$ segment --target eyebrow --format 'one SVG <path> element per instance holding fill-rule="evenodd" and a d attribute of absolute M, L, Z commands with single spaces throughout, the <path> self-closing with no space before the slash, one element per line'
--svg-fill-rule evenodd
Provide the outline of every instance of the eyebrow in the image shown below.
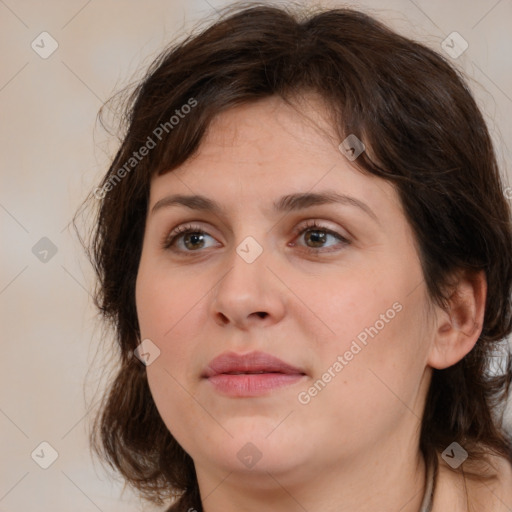
<path fill-rule="evenodd" d="M 273 203 L 273 208 L 276 213 L 281 213 L 295 211 L 318 205 L 333 204 L 339 204 L 356 207 L 368 214 L 373 220 L 379 223 L 377 216 L 368 205 L 356 198 L 330 191 L 315 193 L 296 193 L 283 196 Z M 166 196 L 155 203 L 151 210 L 151 215 L 163 208 L 179 205 L 184 206 L 190 209 L 214 213 L 217 215 L 223 215 L 224 211 L 220 204 L 213 200 L 201 195 L 186 195 L 176 194 L 174 195 Z"/>

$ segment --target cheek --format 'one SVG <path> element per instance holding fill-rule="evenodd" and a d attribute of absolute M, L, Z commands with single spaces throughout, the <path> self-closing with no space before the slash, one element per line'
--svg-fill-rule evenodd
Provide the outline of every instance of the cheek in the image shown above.
<path fill-rule="evenodd" d="M 139 270 L 136 287 L 136 301 L 137 313 L 142 337 L 152 339 L 164 353 L 174 352 L 178 354 L 180 350 L 190 345 L 183 340 L 190 341 L 190 334 L 196 325 L 204 325 L 204 319 L 197 316 L 201 314 L 201 299 L 207 291 L 206 286 L 201 287 L 199 283 L 192 283 L 190 279 L 184 280 L 176 270 L 166 270 L 157 263 L 153 265 L 148 265 L 143 261 Z"/>
<path fill-rule="evenodd" d="M 350 348 L 352 340 L 358 340 L 364 348 L 365 343 L 375 338 L 380 338 L 401 322 L 403 313 L 399 311 L 404 309 L 403 301 L 400 284 L 385 276 L 381 268 L 373 269 L 367 267 L 362 271 L 341 272 L 339 277 L 326 280 L 316 285 L 305 288 L 301 292 L 307 299 L 317 317 L 313 318 L 312 314 L 307 315 L 311 326 L 314 320 L 317 324 L 318 340 L 324 340 L 321 344 L 330 349 L 342 353 Z"/>
<path fill-rule="evenodd" d="M 172 374 L 173 373 L 162 360 L 163 355 L 147 368 L 147 375 L 150 391 L 160 416 L 169 431 L 176 440 L 187 452 L 192 448 L 190 438 L 190 426 L 198 423 L 198 415 L 195 410 L 195 405 L 186 389 L 186 387 L 180 384 L 181 377 Z"/>
<path fill-rule="evenodd" d="M 398 393 L 403 401 L 411 400 L 425 369 L 429 343 L 426 328 L 425 303 L 422 286 L 411 294 L 411 283 L 417 283 L 414 272 L 409 279 L 403 273 L 395 275 L 381 271 L 345 277 L 340 283 L 340 292 L 333 295 L 331 283 L 330 292 L 322 292 L 329 300 L 321 302 L 321 292 L 315 304 L 323 304 L 324 308 L 318 311 L 323 323 L 330 328 L 329 335 L 316 337 L 316 353 L 319 363 L 316 368 L 315 377 L 321 381 L 318 386 L 323 397 L 318 402 L 326 401 L 335 408 L 342 402 L 353 411 L 375 411 L 386 403 L 392 410 L 397 398 L 393 393 Z M 315 294 L 310 292 L 308 296 L 311 301 L 315 301 Z"/>
<path fill-rule="evenodd" d="M 336 342 L 323 347 L 322 362 L 314 378 L 297 401 L 300 413 L 311 422 L 310 429 L 317 432 L 318 436 L 331 439 L 333 451 L 347 449 L 347 444 L 357 448 L 363 440 L 376 439 L 384 435 L 391 436 L 402 421 L 415 421 L 415 415 L 421 418 L 421 412 L 416 401 L 418 389 L 425 368 L 424 353 L 420 346 L 419 338 L 421 329 L 407 315 L 417 318 L 416 306 L 408 302 L 399 313 L 392 309 L 394 316 L 388 323 L 378 323 L 372 318 L 362 330 L 357 322 L 345 331 L 356 335 L 338 338 Z M 356 333 L 365 333 L 364 337 L 358 338 Z M 324 421 L 328 411 L 329 421 Z M 377 324 L 377 330 L 371 329 Z"/>
<path fill-rule="evenodd" d="M 196 330 L 204 324 L 204 318 L 199 318 L 202 313 L 199 302 L 199 293 L 193 293 L 185 286 L 176 288 L 176 280 L 164 279 L 159 276 L 150 276 L 141 274 L 137 284 L 137 309 L 142 339 L 148 338 L 153 341 L 160 351 L 158 358 L 146 369 L 150 390 L 159 413 L 167 428 L 185 450 L 189 449 L 190 425 L 196 424 L 200 415 L 193 397 L 195 393 L 190 376 L 197 370 L 194 366 L 195 340 L 199 339 Z"/>
<path fill-rule="evenodd" d="M 190 278 L 180 277 L 176 272 L 164 271 L 156 265 L 141 265 L 137 279 L 136 292 L 137 312 L 142 339 L 150 339 L 159 349 L 159 355 L 153 364 L 147 367 L 148 381 L 157 406 L 161 412 L 163 419 L 176 417 L 176 411 L 186 416 L 192 402 L 191 396 L 195 393 L 194 387 L 197 370 L 198 341 L 207 339 L 206 324 L 205 295 L 208 291 L 207 286 L 201 286 L 199 282 L 192 285 Z"/>

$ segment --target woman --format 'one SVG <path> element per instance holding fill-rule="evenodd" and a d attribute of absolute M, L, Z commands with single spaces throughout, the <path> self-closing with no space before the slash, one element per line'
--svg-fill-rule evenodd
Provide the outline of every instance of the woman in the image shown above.
<path fill-rule="evenodd" d="M 120 355 L 118 374 L 107 393 L 93 433 L 95 448 L 144 496 L 158 504 L 171 499 L 169 511 L 277 510 L 282 511 L 508 511 L 512 506 L 512 441 L 500 422 L 512 375 L 510 360 L 499 376 L 489 374 L 489 363 L 512 330 L 512 221 L 489 134 L 473 97 L 459 74 L 439 54 L 395 33 L 365 14 L 343 8 L 308 14 L 257 5 L 230 10 L 223 19 L 160 55 L 130 99 L 125 138 L 104 180 L 93 194 L 102 202 L 90 254 L 99 278 L 97 305 L 115 329 Z"/>

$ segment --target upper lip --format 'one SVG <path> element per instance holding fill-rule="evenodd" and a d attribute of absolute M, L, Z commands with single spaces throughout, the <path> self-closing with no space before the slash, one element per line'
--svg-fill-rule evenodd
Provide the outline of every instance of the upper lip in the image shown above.
<path fill-rule="evenodd" d="M 293 366 L 267 353 L 255 351 L 245 354 L 238 354 L 234 352 L 226 352 L 214 358 L 208 365 L 203 372 L 202 377 L 207 378 L 220 374 L 253 373 L 272 373 L 295 374 L 306 374 L 303 370 Z"/>

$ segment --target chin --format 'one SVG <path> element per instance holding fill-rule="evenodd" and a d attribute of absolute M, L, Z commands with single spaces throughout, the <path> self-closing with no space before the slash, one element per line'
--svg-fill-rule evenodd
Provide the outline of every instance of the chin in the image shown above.
<path fill-rule="evenodd" d="M 227 447 L 223 447 L 215 453 L 211 455 L 210 464 L 228 472 L 240 475 L 249 475 L 253 478 L 259 475 L 262 477 L 262 486 L 268 479 L 269 473 L 275 476 L 289 474 L 293 469 L 301 466 L 301 461 L 294 460 L 297 454 L 296 449 L 284 449 L 278 450 L 273 446 L 263 445 L 260 443 L 256 444 L 251 441 L 247 441 L 242 443 L 240 447 L 236 441 L 233 446 Z"/>
<path fill-rule="evenodd" d="M 253 417 L 230 421 L 226 428 L 234 437 L 229 437 L 225 432 L 219 437 L 209 435 L 209 445 L 205 446 L 198 442 L 192 441 L 193 449 L 192 458 L 198 460 L 208 458 L 210 463 L 228 472 L 250 473 L 254 476 L 260 473 L 268 477 L 268 473 L 277 474 L 289 472 L 293 468 L 304 463 L 307 456 L 306 450 L 297 450 L 297 443 L 294 436 L 289 436 L 289 431 L 283 428 L 281 435 L 275 427 L 277 422 L 263 421 L 259 422 Z"/>

